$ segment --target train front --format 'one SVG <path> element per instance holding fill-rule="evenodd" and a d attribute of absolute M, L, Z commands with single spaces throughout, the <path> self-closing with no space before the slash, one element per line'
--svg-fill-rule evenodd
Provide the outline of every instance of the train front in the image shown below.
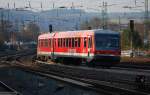
<path fill-rule="evenodd" d="M 103 30 L 99 31 L 96 31 L 95 34 L 95 48 L 94 57 L 94 61 L 95 61 L 99 64 L 105 63 L 103 64 L 107 65 L 111 65 L 112 63 L 116 63 L 120 62 L 121 49 L 120 46 L 120 33 L 111 31 L 109 30 Z"/>

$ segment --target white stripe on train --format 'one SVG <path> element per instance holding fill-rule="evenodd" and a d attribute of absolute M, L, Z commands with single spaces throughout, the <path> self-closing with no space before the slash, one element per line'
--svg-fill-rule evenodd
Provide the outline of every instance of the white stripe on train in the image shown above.
<path fill-rule="evenodd" d="M 72 56 L 76 56 L 87 57 L 88 55 L 88 53 L 70 53 L 58 52 L 54 52 L 55 55 L 61 55 Z M 39 52 L 36 54 L 41 55 L 50 55 L 50 57 L 52 52 Z M 94 53 L 90 53 L 89 56 L 92 57 L 94 56 Z"/>
<path fill-rule="evenodd" d="M 59 55 L 70 56 L 74 56 L 79 57 L 77 56 L 83 57 L 87 57 L 88 55 L 88 53 L 70 53 L 58 52 L 54 52 L 55 55 Z M 38 55 L 44 55 L 51 56 L 52 52 L 37 52 Z M 117 55 L 109 54 L 98 54 L 96 55 L 104 56 L 115 56 Z M 90 57 L 94 57 L 95 55 L 94 53 L 90 53 L 89 56 Z"/>

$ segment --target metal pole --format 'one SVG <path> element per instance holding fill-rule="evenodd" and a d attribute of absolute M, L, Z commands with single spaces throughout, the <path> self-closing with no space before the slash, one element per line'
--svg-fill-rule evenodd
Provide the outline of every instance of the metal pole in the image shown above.
<path fill-rule="evenodd" d="M 1 32 L 4 32 L 4 17 L 3 8 L 0 9 L 1 11 Z"/>
<path fill-rule="evenodd" d="M 119 29 L 121 32 L 121 17 L 119 15 Z"/>
<path fill-rule="evenodd" d="M 107 2 L 105 2 L 105 29 L 109 28 L 108 27 L 108 21 L 107 8 Z"/>
<path fill-rule="evenodd" d="M 107 5 L 108 7 L 107 2 L 103 2 L 102 9 L 102 19 L 103 29 L 107 29 L 108 22 L 107 19 L 108 21 L 107 12 Z"/>
<path fill-rule="evenodd" d="M 102 10 L 102 24 L 103 30 L 105 28 L 104 23 L 104 3 L 103 1 Z"/>
<path fill-rule="evenodd" d="M 148 37 L 149 33 L 148 35 L 148 29 L 147 22 L 149 18 L 148 9 L 148 0 L 145 0 L 145 10 L 144 23 L 144 30 L 145 28 L 144 33 L 144 38 L 145 42 L 144 43 L 147 47 L 149 45 L 149 41 Z"/>

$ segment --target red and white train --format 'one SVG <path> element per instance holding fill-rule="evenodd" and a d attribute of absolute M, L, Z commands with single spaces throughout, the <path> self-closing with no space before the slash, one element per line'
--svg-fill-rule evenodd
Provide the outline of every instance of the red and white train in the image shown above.
<path fill-rule="evenodd" d="M 41 60 L 46 60 L 50 59 L 54 61 L 62 61 L 60 62 L 67 63 L 78 64 L 83 62 L 86 63 L 93 65 L 96 63 L 97 64 L 109 65 L 113 63 L 111 62 L 116 62 L 116 63 L 120 61 L 121 50 L 120 47 L 120 33 L 111 31 L 109 30 L 104 30 L 99 29 L 95 30 L 87 30 L 75 31 L 57 32 L 47 33 L 39 35 L 38 39 L 37 54 L 37 58 Z"/>

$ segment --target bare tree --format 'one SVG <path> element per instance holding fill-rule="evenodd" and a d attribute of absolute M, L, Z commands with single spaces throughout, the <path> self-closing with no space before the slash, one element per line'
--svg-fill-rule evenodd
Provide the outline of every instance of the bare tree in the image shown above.
<path fill-rule="evenodd" d="M 102 27 L 102 22 L 100 18 L 96 17 L 95 17 L 89 21 L 82 22 L 80 28 L 83 29 L 88 29 L 90 27 L 93 29 L 97 29 Z"/>
<path fill-rule="evenodd" d="M 22 34 L 21 34 L 25 42 L 26 41 L 37 41 L 37 38 L 40 31 L 40 29 L 38 25 L 32 22 L 30 22 L 26 27 L 26 28 L 23 32 L 22 30 Z"/>

